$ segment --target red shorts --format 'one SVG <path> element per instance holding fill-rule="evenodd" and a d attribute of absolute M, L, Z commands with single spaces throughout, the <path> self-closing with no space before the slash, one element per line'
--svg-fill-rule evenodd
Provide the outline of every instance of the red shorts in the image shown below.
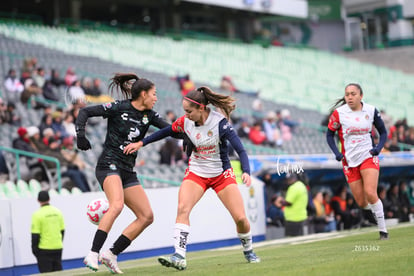
<path fill-rule="evenodd" d="M 360 171 L 364 169 L 371 168 L 379 170 L 380 166 L 379 165 L 379 160 L 378 156 L 373 156 L 375 157 L 368 158 L 362 162 L 359 166 L 355 167 L 348 167 L 346 160 L 343 161 L 343 169 L 347 182 L 350 183 L 361 179 L 361 176 Z"/>
<path fill-rule="evenodd" d="M 219 192 L 227 186 L 231 184 L 237 184 L 236 178 L 232 168 L 230 168 L 223 172 L 222 174 L 215 177 L 209 178 L 201 177 L 191 172 L 187 169 L 184 178 L 184 180 L 191 180 L 195 182 L 202 187 L 205 191 L 209 188 L 210 188 L 214 189 L 217 194 Z"/>

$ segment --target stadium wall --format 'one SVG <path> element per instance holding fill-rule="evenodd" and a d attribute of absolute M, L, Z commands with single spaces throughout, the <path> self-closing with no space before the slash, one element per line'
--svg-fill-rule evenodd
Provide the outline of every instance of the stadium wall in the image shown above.
<path fill-rule="evenodd" d="M 31 251 L 31 237 L 30 230 L 32 213 L 40 207 L 35 198 L 21 198 L 10 200 L 0 200 L 0 275 L 17 275 L 33 273 L 37 273 L 36 260 Z M 172 237 L 176 214 L 178 193 L 179 187 L 158 189 L 150 189 L 146 190 L 153 209 L 155 219 L 153 224 L 141 234 L 121 256 L 120 260 L 146 257 L 173 252 L 173 241 Z M 95 192 L 76 195 L 56 195 L 51 198 L 51 204 L 59 208 L 63 213 L 66 225 L 63 254 L 63 269 L 82 267 L 82 259 L 89 250 L 96 227 L 87 220 L 86 213 L 86 206 L 93 199 L 104 197 L 104 192 Z M 234 223 L 230 215 L 213 191 L 209 190 L 195 207 L 190 217 L 191 227 L 188 250 L 193 251 L 239 244 Z M 251 230 L 255 241 L 265 240 L 265 220 L 263 183 L 259 180 L 254 178 L 250 189 L 244 185 L 239 185 L 245 204 L 246 211 L 251 224 Z M 108 237 L 103 249 L 109 248 L 122 231 L 134 218 L 133 213 L 126 207 L 115 223 Z"/>

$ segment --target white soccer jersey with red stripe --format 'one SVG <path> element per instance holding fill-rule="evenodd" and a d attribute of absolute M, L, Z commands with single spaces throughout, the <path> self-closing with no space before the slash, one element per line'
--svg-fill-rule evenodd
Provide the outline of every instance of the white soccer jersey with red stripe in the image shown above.
<path fill-rule="evenodd" d="M 362 163 L 363 161 L 372 156 L 369 152 L 373 146 L 371 137 L 371 133 L 374 120 L 375 111 L 375 107 L 364 102 L 361 111 L 352 111 L 347 104 L 341 106 L 336 109 L 335 110 L 330 117 L 328 128 L 333 131 L 338 131 L 340 141 L 342 145 L 342 152 L 345 157 L 349 167 L 356 167 Z"/>
<path fill-rule="evenodd" d="M 223 169 L 228 161 L 228 150 L 227 145 L 221 145 L 220 133 L 232 127 L 229 123 L 222 125 L 220 130 L 220 123 L 225 117 L 221 114 L 215 111 L 211 110 L 207 119 L 202 126 L 197 126 L 195 122 L 183 116 L 176 120 L 172 125 L 173 131 L 178 132 L 184 131 L 192 142 L 197 150 L 196 152 L 193 152 L 189 160 L 189 170 L 199 176 L 208 178 L 217 176 L 223 173 Z"/>

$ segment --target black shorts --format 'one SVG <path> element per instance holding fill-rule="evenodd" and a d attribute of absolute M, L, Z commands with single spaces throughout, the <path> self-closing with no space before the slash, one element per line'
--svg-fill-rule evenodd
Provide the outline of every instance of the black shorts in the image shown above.
<path fill-rule="evenodd" d="M 109 168 L 96 167 L 95 174 L 96 177 L 102 188 L 103 190 L 103 184 L 106 177 L 112 175 L 117 175 L 121 178 L 122 184 L 122 185 L 124 189 L 132 186 L 140 185 L 136 172 L 132 171 L 128 171 L 118 168 L 114 170 Z"/>

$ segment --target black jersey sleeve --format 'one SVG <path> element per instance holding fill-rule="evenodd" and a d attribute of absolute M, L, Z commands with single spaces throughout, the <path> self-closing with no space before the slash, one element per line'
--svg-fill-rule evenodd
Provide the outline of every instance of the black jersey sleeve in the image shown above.
<path fill-rule="evenodd" d="M 105 114 L 105 110 L 103 106 L 101 105 L 93 105 L 95 106 L 90 106 L 80 109 L 78 116 L 75 123 L 76 129 L 77 130 L 84 130 L 88 119 L 89 117 L 104 116 Z"/>
<path fill-rule="evenodd" d="M 239 156 L 242 169 L 243 172 L 246 173 L 250 174 L 250 168 L 248 156 L 246 151 L 240 139 L 229 122 L 225 118 L 220 121 L 219 125 L 220 137 L 222 137 L 228 140 Z"/>

